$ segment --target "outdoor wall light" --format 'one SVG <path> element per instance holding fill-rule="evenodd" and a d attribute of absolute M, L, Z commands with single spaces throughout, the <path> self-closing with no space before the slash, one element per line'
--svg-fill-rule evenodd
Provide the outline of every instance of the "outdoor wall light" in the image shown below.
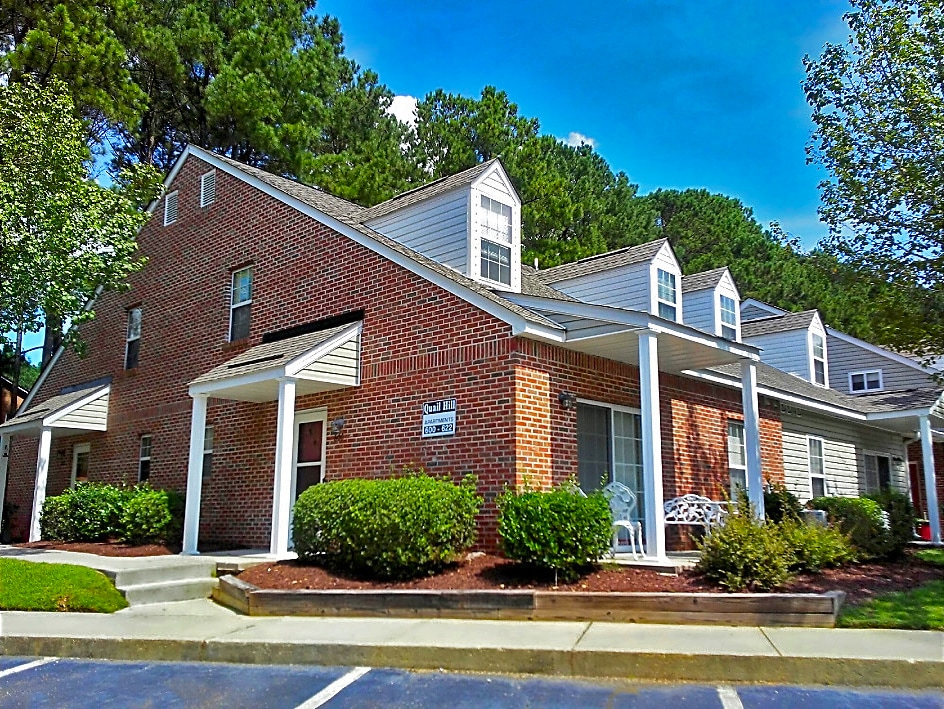
<path fill-rule="evenodd" d="M 344 418 L 338 418 L 331 421 L 329 425 L 331 434 L 336 437 L 341 435 L 342 430 L 346 422 Z"/>
<path fill-rule="evenodd" d="M 566 410 L 575 409 L 577 404 L 577 396 L 575 393 L 567 391 L 560 391 L 558 398 L 562 408 Z"/>

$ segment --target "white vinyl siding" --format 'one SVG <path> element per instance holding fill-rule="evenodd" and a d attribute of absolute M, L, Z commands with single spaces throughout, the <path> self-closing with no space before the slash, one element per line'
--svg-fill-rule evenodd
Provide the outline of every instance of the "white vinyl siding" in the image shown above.
<path fill-rule="evenodd" d="M 469 218 L 469 190 L 460 189 L 435 198 L 407 207 L 369 222 L 368 226 L 383 234 L 436 261 L 469 275 L 469 263 L 467 258 Z"/>
<path fill-rule="evenodd" d="M 96 430 L 106 430 L 110 392 L 106 390 L 101 396 L 57 419 L 55 425 L 62 428 L 90 428 Z"/>
<path fill-rule="evenodd" d="M 881 371 L 882 377 L 882 388 L 889 391 L 926 386 L 932 383 L 931 376 L 919 369 L 900 362 L 890 357 L 885 357 L 870 350 L 832 335 L 827 335 L 827 347 L 828 365 L 832 380 L 840 386 L 845 387 L 847 392 L 851 394 L 849 375 L 854 372 Z"/>
<path fill-rule="evenodd" d="M 360 334 L 320 358 L 312 364 L 299 372 L 298 377 L 315 380 L 321 382 L 328 382 L 350 386 L 357 386 L 359 382 L 360 358 Z"/>
<path fill-rule="evenodd" d="M 762 362 L 778 369 L 800 377 L 809 381 L 809 360 L 807 343 L 808 337 L 808 331 L 803 329 L 789 331 L 757 336 L 743 339 L 747 343 L 761 348 L 760 356 Z"/>
<path fill-rule="evenodd" d="M 791 408 L 782 412 L 783 432 L 783 455 L 786 487 L 803 501 L 811 498 L 808 436 L 823 440 L 824 468 L 828 495 L 858 496 L 867 493 L 865 461 L 866 451 L 879 452 L 891 458 L 891 475 L 893 488 L 902 492 L 908 492 L 907 472 L 904 461 L 907 457 L 901 435 L 854 423 Z"/>
<path fill-rule="evenodd" d="M 770 311 L 763 309 L 751 304 L 742 304 L 740 307 L 740 316 L 742 322 L 763 318 L 770 317 L 773 313 Z"/>
<path fill-rule="evenodd" d="M 683 291 L 682 300 L 684 311 L 684 323 L 710 333 L 715 334 L 715 308 L 714 304 L 715 290 L 710 288 L 693 291 Z"/>
<path fill-rule="evenodd" d="M 650 264 L 646 262 L 614 268 L 601 273 L 592 274 L 554 283 L 553 287 L 578 300 L 599 305 L 606 305 L 645 311 L 650 310 L 649 288 Z"/>

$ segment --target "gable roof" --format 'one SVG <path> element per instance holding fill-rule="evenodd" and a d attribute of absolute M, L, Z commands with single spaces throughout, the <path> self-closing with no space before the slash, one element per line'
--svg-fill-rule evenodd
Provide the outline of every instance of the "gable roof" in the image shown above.
<path fill-rule="evenodd" d="M 537 272 L 537 278 L 544 283 L 553 283 L 601 272 L 623 266 L 632 265 L 648 261 L 655 257 L 659 250 L 669 242 L 665 238 L 635 246 L 627 247 L 602 254 L 591 256 L 572 263 L 565 264 L 543 270 Z"/>
<path fill-rule="evenodd" d="M 336 230 L 398 264 L 423 276 L 495 316 L 506 320 L 511 314 L 533 325 L 560 331 L 564 330 L 558 324 L 502 297 L 477 281 L 362 224 L 364 210 L 357 205 L 314 188 L 211 153 L 195 146 L 190 146 L 181 157 L 171 174 L 169 181 L 189 154 L 205 162 L 259 187 L 267 188 L 270 195 L 280 199 L 284 196 L 290 198 L 286 203 L 297 208 L 296 201 L 337 222 Z M 316 220 L 319 215 L 307 213 Z"/>
<path fill-rule="evenodd" d="M 744 321 L 741 326 L 742 338 L 753 337 L 800 329 L 808 329 L 812 323 L 814 319 L 818 317 L 818 310 L 808 310 L 796 313 L 788 313 Z"/>
<path fill-rule="evenodd" d="M 728 270 L 726 267 L 723 267 L 683 276 L 681 280 L 681 287 L 683 292 L 692 292 L 716 287 L 720 282 Z"/>
<path fill-rule="evenodd" d="M 397 195 L 386 201 L 365 210 L 361 217 L 361 222 L 365 223 L 406 207 L 435 197 L 465 186 L 469 186 L 488 171 L 493 165 L 500 164 L 499 158 L 495 158 L 458 173 L 438 179 L 421 186 Z"/>

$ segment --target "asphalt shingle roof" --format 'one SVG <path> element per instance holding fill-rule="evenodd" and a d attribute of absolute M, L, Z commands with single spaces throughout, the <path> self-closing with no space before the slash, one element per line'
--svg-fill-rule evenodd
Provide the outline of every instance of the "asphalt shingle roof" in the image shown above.
<path fill-rule="evenodd" d="M 537 272 L 537 278 L 544 283 L 554 283 L 600 272 L 623 266 L 641 263 L 652 259 L 667 242 L 667 238 L 654 241 L 593 256 L 574 262 L 542 270 Z"/>
<path fill-rule="evenodd" d="M 361 217 L 361 221 L 365 223 L 403 208 L 471 184 L 499 160 L 495 158 L 456 174 L 441 178 L 393 197 L 386 201 L 367 209 Z"/>
<path fill-rule="evenodd" d="M 521 293 L 526 295 L 574 302 L 578 302 L 574 298 L 542 282 L 539 277 L 540 272 L 526 265 L 522 265 L 521 270 Z"/>
<path fill-rule="evenodd" d="M 716 287 L 720 282 L 724 274 L 728 269 L 724 267 L 684 276 L 681 281 L 682 292 L 692 292 Z"/>
<path fill-rule="evenodd" d="M 221 380 L 236 376 L 241 376 L 283 366 L 295 358 L 315 348 L 351 326 L 349 323 L 340 326 L 258 345 L 248 349 L 224 363 L 201 375 L 191 382 L 191 384 L 203 383 Z"/>
<path fill-rule="evenodd" d="M 809 327 L 817 313 L 815 309 L 794 313 L 789 313 L 750 320 L 742 322 L 742 338 L 747 338 L 799 329 L 805 329 Z"/>

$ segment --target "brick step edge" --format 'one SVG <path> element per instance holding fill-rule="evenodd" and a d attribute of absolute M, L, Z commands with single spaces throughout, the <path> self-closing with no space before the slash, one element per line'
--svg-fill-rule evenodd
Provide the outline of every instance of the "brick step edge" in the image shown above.
<path fill-rule="evenodd" d="M 222 576 L 212 595 L 216 602 L 249 616 L 452 618 L 456 619 L 589 621 L 751 626 L 833 627 L 846 594 L 841 590 L 821 594 L 752 593 L 594 593 L 533 591 L 425 590 L 307 590 L 291 591 L 262 589 L 232 576 Z"/>

